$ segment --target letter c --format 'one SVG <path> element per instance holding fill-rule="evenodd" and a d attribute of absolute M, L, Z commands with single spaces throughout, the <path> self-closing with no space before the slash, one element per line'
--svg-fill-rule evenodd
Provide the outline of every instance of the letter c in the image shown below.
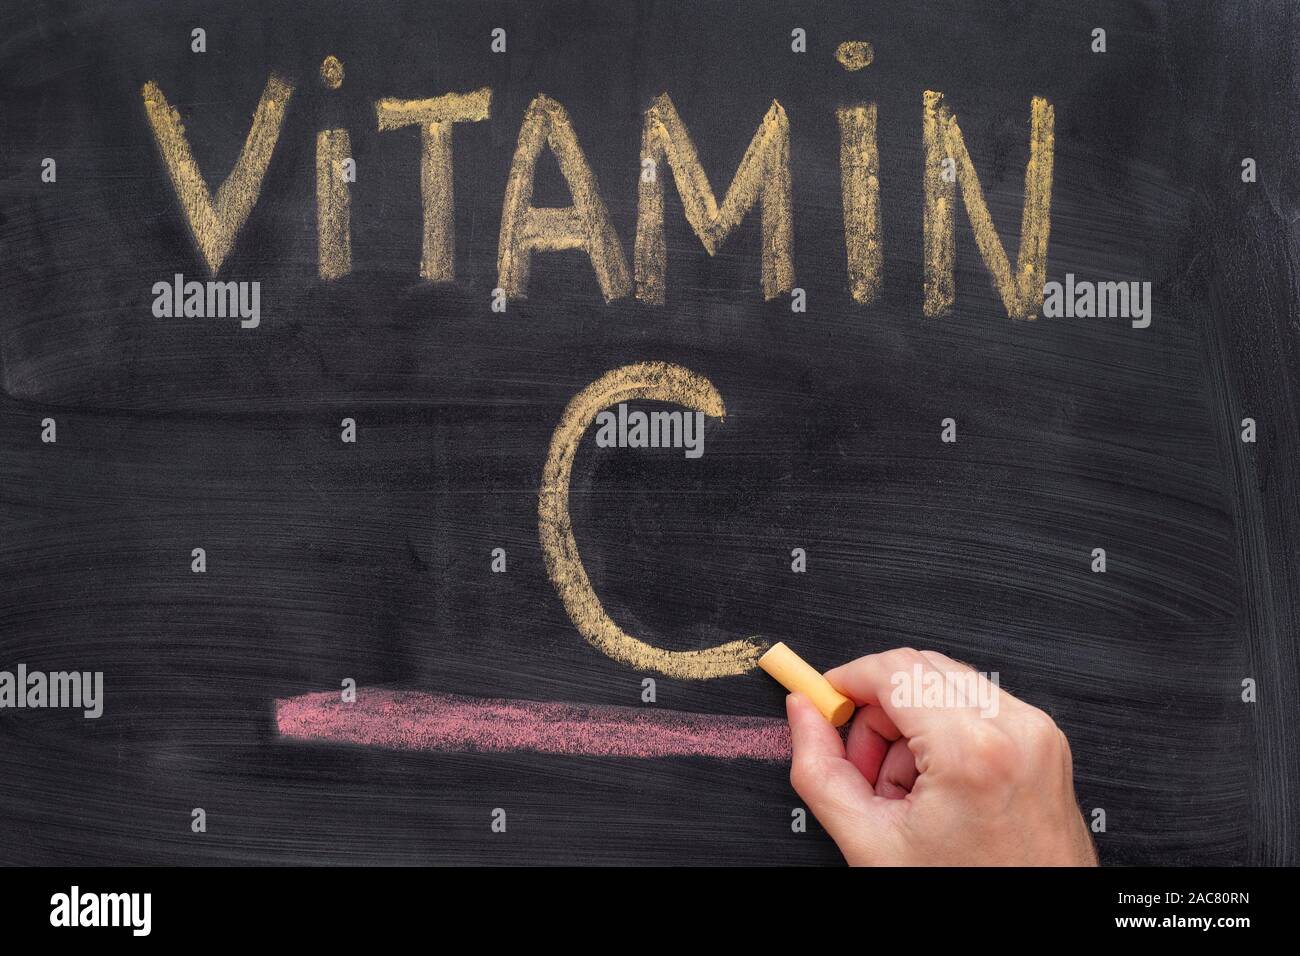
<path fill-rule="evenodd" d="M 743 674 L 754 667 L 767 646 L 759 640 L 745 639 L 692 651 L 668 651 L 643 642 L 621 630 L 604 610 L 586 574 L 574 539 L 569 511 L 569 490 L 571 473 L 579 441 L 600 410 L 630 400 L 651 400 L 676 404 L 715 417 L 726 417 L 721 395 L 706 378 L 683 367 L 660 362 L 631 364 L 612 370 L 579 392 L 569 403 L 553 435 L 545 465 L 539 497 L 539 536 L 547 571 L 572 621 L 588 642 L 612 658 L 641 670 L 652 670 L 675 678 L 704 679 Z"/>

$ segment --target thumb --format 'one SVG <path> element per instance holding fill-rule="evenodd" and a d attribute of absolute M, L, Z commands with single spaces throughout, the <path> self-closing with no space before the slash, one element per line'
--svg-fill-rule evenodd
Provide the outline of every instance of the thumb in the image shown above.
<path fill-rule="evenodd" d="M 787 711 L 792 741 L 791 785 L 835 842 L 850 863 L 863 863 L 872 840 L 871 820 L 877 799 L 870 783 L 846 757 L 845 745 L 838 732 L 810 701 L 798 694 L 787 696 Z"/>

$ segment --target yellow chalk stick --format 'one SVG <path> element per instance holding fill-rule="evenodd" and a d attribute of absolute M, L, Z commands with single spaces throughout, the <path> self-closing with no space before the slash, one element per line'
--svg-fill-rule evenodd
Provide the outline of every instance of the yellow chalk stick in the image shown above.
<path fill-rule="evenodd" d="M 833 726 L 839 727 L 848 721 L 856 709 L 853 701 L 841 694 L 818 672 L 783 643 L 776 643 L 757 661 L 760 667 L 790 691 L 800 693 L 811 701 Z"/>

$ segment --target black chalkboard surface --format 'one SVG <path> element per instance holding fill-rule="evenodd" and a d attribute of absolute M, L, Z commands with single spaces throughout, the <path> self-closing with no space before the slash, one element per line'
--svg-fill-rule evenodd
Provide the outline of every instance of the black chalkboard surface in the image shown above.
<path fill-rule="evenodd" d="M 0 8 L 0 670 L 102 674 L 101 716 L 50 706 L 0 709 L 0 863 L 43 863 L 836 863 L 839 853 L 813 820 L 799 833 L 780 729 L 784 691 L 752 666 L 708 678 L 664 661 L 733 641 L 787 642 L 820 668 L 897 645 L 935 648 L 1000 676 L 1003 687 L 1049 712 L 1072 740 L 1078 795 L 1104 863 L 1295 863 L 1300 858 L 1298 604 L 1297 142 L 1294 4 L 443 2 L 37 2 Z M 702 417 L 703 450 L 605 447 L 578 421 L 565 509 L 583 572 L 615 630 L 669 656 L 622 653 L 584 634 L 561 593 L 547 532 L 547 456 L 571 401 L 611 371 L 644 363 L 664 391 L 628 401 L 628 411 L 684 411 L 662 369 L 682 368 L 714 389 L 726 412 Z M 1043 284 L 1126 283 L 1129 310 L 1048 309 Z M 225 315 L 185 307 L 187 282 L 238 282 Z M 677 172 L 688 167 L 664 93 L 717 200 L 718 220 Z M 974 184 L 1021 298 L 992 279 Z M 950 271 L 926 203 L 946 195 L 952 217 Z M 1038 222 L 1023 211 L 1048 150 L 1050 190 Z M 529 176 L 511 174 L 520 143 L 537 158 Z M 1050 222 L 1038 260 L 1025 236 Z"/>

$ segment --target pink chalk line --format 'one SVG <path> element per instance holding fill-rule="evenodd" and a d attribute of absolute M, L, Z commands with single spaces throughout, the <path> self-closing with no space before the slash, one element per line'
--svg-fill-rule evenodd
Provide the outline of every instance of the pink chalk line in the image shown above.
<path fill-rule="evenodd" d="M 500 699 L 484 699 L 377 688 L 358 689 L 356 702 L 344 703 L 338 691 L 313 693 L 275 701 L 278 731 L 285 738 L 359 744 L 407 750 L 492 752 L 528 751 L 541 753 L 644 758 L 690 756 L 773 761 L 787 761 L 791 753 L 788 725 L 781 719 L 739 716 L 722 716 L 648 709 Z"/>

